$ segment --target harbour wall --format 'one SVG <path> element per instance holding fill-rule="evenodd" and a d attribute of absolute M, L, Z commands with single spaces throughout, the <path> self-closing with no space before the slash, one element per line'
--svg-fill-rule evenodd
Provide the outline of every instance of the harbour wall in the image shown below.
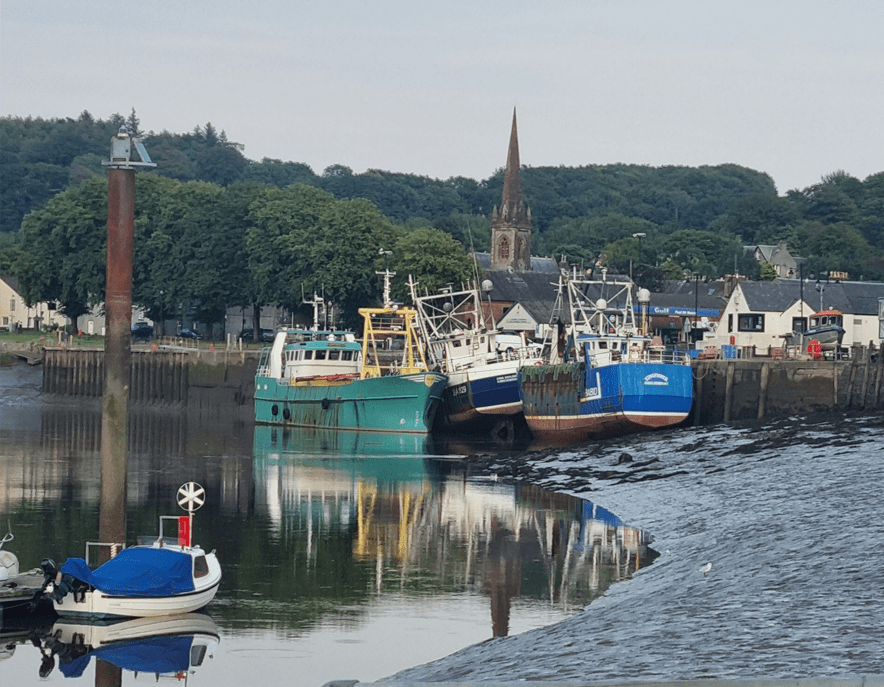
<path fill-rule="evenodd" d="M 693 360 L 695 396 L 690 422 L 698 425 L 840 410 L 866 411 L 884 408 L 884 358 L 879 347 L 854 347 L 850 360 L 776 360 L 764 358 Z M 157 350 L 133 351 L 130 379 L 130 401 L 134 407 L 179 408 L 205 416 L 224 416 L 232 413 L 243 418 L 252 417 L 254 381 L 259 351 Z M 101 399 L 103 384 L 103 350 L 47 348 L 42 352 L 44 367 L 42 389 L 48 399 Z"/>
<path fill-rule="evenodd" d="M 137 408 L 165 408 L 180 409 L 206 417 L 234 414 L 252 418 L 254 378 L 260 352 L 192 349 L 184 350 L 132 350 L 129 386 L 130 405 Z M 43 370 L 42 391 L 49 400 L 101 400 L 104 382 L 104 352 L 100 349 L 81 349 L 45 348 L 43 352 Z"/>
<path fill-rule="evenodd" d="M 696 425 L 841 410 L 867 411 L 884 408 L 882 394 L 884 383 L 884 359 L 879 346 L 857 347 L 852 348 L 850 360 L 775 360 L 760 358 L 721 360 L 698 360 L 693 362 L 695 395 L 691 421 Z"/>

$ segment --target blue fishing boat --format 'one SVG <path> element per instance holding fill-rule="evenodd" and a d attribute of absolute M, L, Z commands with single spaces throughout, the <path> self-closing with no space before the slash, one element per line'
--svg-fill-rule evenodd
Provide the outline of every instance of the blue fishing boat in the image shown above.
<path fill-rule="evenodd" d="M 577 443 L 594 437 L 613 436 L 670 426 L 683 421 L 690 412 L 693 395 L 693 375 L 688 359 L 653 343 L 636 316 L 632 298 L 633 282 L 627 278 L 608 280 L 604 270 L 600 281 L 563 276 L 559 289 L 560 299 L 567 297 L 570 319 L 556 347 L 556 357 L 551 364 L 521 368 L 520 389 L 526 421 L 534 435 L 549 443 Z M 646 290 L 639 300 L 649 299 Z"/>
<path fill-rule="evenodd" d="M 363 318 L 363 338 L 360 344 L 352 332 L 328 330 L 319 325 L 320 299 L 314 295 L 314 325 L 312 329 L 288 329 L 277 332 L 272 346 L 263 350 L 255 380 L 255 419 L 260 423 L 349 430 L 400 432 L 427 434 L 431 428 L 448 378 L 443 374 L 429 370 L 415 332 L 415 309 L 394 304 L 390 296 L 390 279 L 395 273 L 386 270 L 385 275 L 384 306 L 377 308 L 360 308 L 359 313 Z"/>
<path fill-rule="evenodd" d="M 478 290 L 473 286 L 456 291 L 450 288 L 435 294 L 420 295 L 416 281 L 410 277 L 409 282 L 412 300 L 417 310 L 421 337 L 425 343 L 430 364 L 448 377 L 448 383 L 443 393 L 440 423 L 446 429 L 457 431 L 490 429 L 495 435 L 503 433 L 511 437 L 513 420 L 522 414 L 522 404 L 519 394 L 519 371 L 523 366 L 541 364 L 539 348 L 531 346 L 520 336 L 503 335 L 495 329 L 493 322 L 486 322 Z"/>

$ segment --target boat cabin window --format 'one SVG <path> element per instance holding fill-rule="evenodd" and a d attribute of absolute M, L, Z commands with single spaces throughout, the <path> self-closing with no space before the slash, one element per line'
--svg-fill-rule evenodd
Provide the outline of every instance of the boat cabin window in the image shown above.
<path fill-rule="evenodd" d="M 304 360 L 312 360 L 313 356 L 313 351 L 311 350 L 306 350 L 302 353 L 304 353 Z"/>
<path fill-rule="evenodd" d="M 344 361 L 352 361 L 353 359 L 353 351 L 349 350 L 346 350 L 341 352 L 341 359 Z"/>
<path fill-rule="evenodd" d="M 328 352 L 328 359 L 331 360 L 339 360 L 340 358 L 340 353 L 342 353 L 338 350 L 332 350 Z"/>
<path fill-rule="evenodd" d="M 193 574 L 195 579 L 208 575 L 209 569 L 205 555 L 201 555 L 194 558 L 194 570 Z"/>
<path fill-rule="evenodd" d="M 764 331 L 764 314 L 740 314 L 738 317 L 738 331 L 745 332 L 759 332 Z"/>
<path fill-rule="evenodd" d="M 326 353 L 328 353 L 324 350 L 316 350 L 315 353 L 315 360 L 325 360 L 326 358 Z"/>
<path fill-rule="evenodd" d="M 461 346 L 461 341 L 459 340 L 455 340 L 451 343 L 453 343 L 453 347 L 457 348 Z"/>
<path fill-rule="evenodd" d="M 598 344 L 598 348 L 601 349 L 607 349 L 608 345 L 608 341 L 599 341 Z"/>

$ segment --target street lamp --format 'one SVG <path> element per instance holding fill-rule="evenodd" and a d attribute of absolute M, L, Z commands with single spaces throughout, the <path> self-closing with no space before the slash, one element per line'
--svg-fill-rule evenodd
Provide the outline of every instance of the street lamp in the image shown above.
<path fill-rule="evenodd" d="M 637 272 L 641 262 L 641 245 L 642 239 L 646 236 L 645 232 L 632 233 L 633 238 L 637 238 L 638 242 L 638 259 L 636 265 L 636 272 Z"/>

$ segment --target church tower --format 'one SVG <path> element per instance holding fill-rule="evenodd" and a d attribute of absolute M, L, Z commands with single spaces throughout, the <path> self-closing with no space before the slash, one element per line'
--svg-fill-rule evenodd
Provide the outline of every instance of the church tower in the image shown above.
<path fill-rule="evenodd" d="M 515 108 L 514 109 L 512 126 L 500 208 L 495 206 L 492 213 L 491 230 L 491 270 L 531 271 L 531 215 L 523 200 Z"/>

